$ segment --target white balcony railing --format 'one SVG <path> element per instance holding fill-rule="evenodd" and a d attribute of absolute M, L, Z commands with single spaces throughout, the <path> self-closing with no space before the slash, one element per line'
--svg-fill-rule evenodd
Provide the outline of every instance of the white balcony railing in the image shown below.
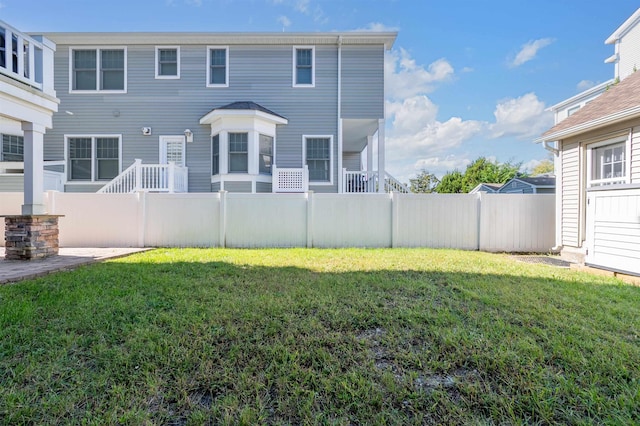
<path fill-rule="evenodd" d="M 142 164 L 141 160 L 136 159 L 132 165 L 103 187 L 96 192 L 101 193 L 127 193 L 139 191 L 156 192 L 188 192 L 188 168 L 177 166 L 173 163 L 165 164 Z"/>
<path fill-rule="evenodd" d="M 343 193 L 374 193 L 379 192 L 379 173 L 376 171 L 348 171 L 344 168 L 343 173 Z M 385 172 L 384 187 L 384 192 L 395 192 L 408 193 L 409 189 L 403 184 L 389 174 Z"/>
<path fill-rule="evenodd" d="M 277 193 L 296 193 L 305 192 L 308 190 L 309 182 L 308 168 L 306 165 L 301 168 L 279 168 L 274 165 L 272 171 L 272 192 Z"/>
<path fill-rule="evenodd" d="M 0 74 L 7 76 L 22 83 L 26 84 L 47 94 L 55 97 L 55 92 L 53 86 L 53 54 L 55 50 L 55 44 L 41 36 L 30 36 L 0 20 Z"/>

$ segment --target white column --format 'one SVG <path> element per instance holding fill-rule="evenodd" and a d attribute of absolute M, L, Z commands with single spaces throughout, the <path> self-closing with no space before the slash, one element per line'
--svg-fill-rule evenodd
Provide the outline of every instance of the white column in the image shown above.
<path fill-rule="evenodd" d="M 379 119 L 378 132 L 378 192 L 383 193 L 385 192 L 385 132 L 385 119 Z"/>
<path fill-rule="evenodd" d="M 373 169 L 373 137 L 374 136 L 371 135 L 367 136 L 367 171 L 371 172 Z"/>
<path fill-rule="evenodd" d="M 35 123 L 23 122 L 22 127 L 24 134 L 24 203 L 22 206 L 22 215 L 37 215 L 46 213 L 43 194 L 44 186 L 43 141 L 43 136 L 46 130 L 44 126 Z"/>

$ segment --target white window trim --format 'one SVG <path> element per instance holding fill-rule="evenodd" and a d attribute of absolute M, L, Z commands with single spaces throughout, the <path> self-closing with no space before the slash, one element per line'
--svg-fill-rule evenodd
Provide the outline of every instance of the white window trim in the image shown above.
<path fill-rule="evenodd" d="M 587 158 L 586 160 L 587 176 L 587 188 L 593 188 L 594 184 L 605 183 L 612 181 L 621 180 L 616 178 L 606 179 L 601 179 L 597 180 L 593 179 L 593 149 L 599 148 L 604 146 L 611 145 L 625 144 L 625 173 L 623 185 L 631 183 L 631 130 L 626 137 L 616 137 L 586 145 L 587 150 L 586 154 Z M 620 184 L 620 181 L 612 184 L 613 185 Z"/>
<path fill-rule="evenodd" d="M 229 46 L 221 46 L 209 45 L 207 46 L 206 63 L 206 87 L 215 88 L 224 88 L 229 87 L 229 70 L 230 66 L 229 61 Z M 225 64 L 226 62 L 225 71 L 225 84 L 210 84 L 210 64 L 211 50 L 214 49 L 225 49 Z"/>
<path fill-rule="evenodd" d="M 315 87 L 315 74 L 316 70 L 315 57 L 315 46 L 310 46 L 299 45 L 293 46 L 292 55 L 292 87 L 299 88 L 311 88 Z M 297 64 L 296 51 L 299 49 L 311 49 L 312 53 L 312 71 L 311 84 L 297 84 L 296 81 L 297 74 L 296 70 Z"/>
<path fill-rule="evenodd" d="M 69 49 L 69 76 L 68 85 L 70 94 L 94 94 L 98 93 L 105 94 L 120 94 L 127 93 L 128 83 L 128 54 L 126 46 L 71 46 Z M 98 53 L 102 50 L 124 50 L 124 90 L 104 90 L 100 89 L 101 83 L 100 77 L 101 65 L 101 55 Z M 96 50 L 97 53 L 96 58 L 96 90 L 73 90 L 73 73 L 74 69 L 73 58 L 73 50 Z"/>
<path fill-rule="evenodd" d="M 180 79 L 181 61 L 181 57 L 180 46 L 155 46 L 155 79 Z M 159 50 L 163 49 L 175 49 L 177 54 L 177 75 L 167 75 L 169 76 L 159 74 Z"/>
<path fill-rule="evenodd" d="M 328 138 L 330 144 L 329 167 L 329 181 L 315 181 L 309 180 L 309 186 L 332 186 L 334 183 L 334 150 L 333 135 L 302 135 L 303 157 L 303 166 L 307 164 L 307 139 L 312 138 Z"/>
<path fill-rule="evenodd" d="M 85 184 L 92 183 L 105 185 L 104 184 L 109 181 L 103 180 L 95 180 L 96 164 L 95 152 L 96 148 L 96 138 L 118 138 L 118 174 L 122 173 L 122 134 L 64 134 L 64 157 L 66 173 L 66 184 Z M 92 138 L 91 179 L 92 180 L 85 180 L 71 179 L 71 171 L 69 153 L 69 138 Z"/>

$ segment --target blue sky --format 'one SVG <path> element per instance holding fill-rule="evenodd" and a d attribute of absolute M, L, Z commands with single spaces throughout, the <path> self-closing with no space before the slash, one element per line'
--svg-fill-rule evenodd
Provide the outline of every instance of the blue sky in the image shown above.
<path fill-rule="evenodd" d="M 602 62 L 613 53 L 613 46 L 604 44 L 604 40 L 636 10 L 638 5 L 626 0 L 597 1 L 593 0 L 469 0 L 448 2 L 393 0 L 139 0 L 132 1 L 53 0 L 0 0 L 0 18 L 24 31 L 273 31 L 304 32 L 374 29 L 399 31 L 396 43 L 387 56 L 387 166 L 390 172 L 405 182 L 424 168 L 438 175 L 455 168 L 462 169 L 480 155 L 503 161 L 521 162 L 528 167 L 547 157 L 546 151 L 531 141 L 553 124 L 551 115 L 544 109 L 589 87 L 613 77 L 613 65 Z"/>

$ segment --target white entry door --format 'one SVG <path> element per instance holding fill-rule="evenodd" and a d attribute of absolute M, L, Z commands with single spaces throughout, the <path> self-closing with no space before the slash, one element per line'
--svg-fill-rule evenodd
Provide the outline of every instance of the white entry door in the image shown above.
<path fill-rule="evenodd" d="M 185 167 L 185 136 L 160 136 L 160 164 L 167 164 L 172 161 L 176 166 Z"/>

